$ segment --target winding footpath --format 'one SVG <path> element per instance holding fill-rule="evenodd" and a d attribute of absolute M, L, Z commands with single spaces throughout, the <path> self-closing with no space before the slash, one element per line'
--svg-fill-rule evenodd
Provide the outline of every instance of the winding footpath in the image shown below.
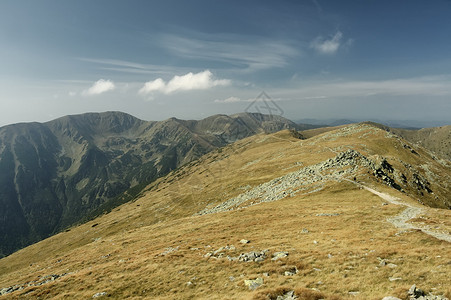
<path fill-rule="evenodd" d="M 388 219 L 388 221 L 398 228 L 406 230 L 410 229 L 413 230 L 420 230 L 424 233 L 436 238 L 444 241 L 451 242 L 451 235 L 447 233 L 433 231 L 426 227 L 413 224 L 409 223 L 408 222 L 424 212 L 426 210 L 423 208 L 414 206 L 410 204 L 404 203 L 399 201 L 400 199 L 396 197 L 390 195 L 386 193 L 380 192 L 366 186 L 358 184 L 366 190 L 378 196 L 386 201 L 396 205 L 406 206 L 407 208 L 398 215 Z"/>

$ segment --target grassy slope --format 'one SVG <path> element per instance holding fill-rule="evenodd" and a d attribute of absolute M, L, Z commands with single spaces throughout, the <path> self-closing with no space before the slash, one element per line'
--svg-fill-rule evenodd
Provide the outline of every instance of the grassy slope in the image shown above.
<path fill-rule="evenodd" d="M 322 191 L 309 194 L 300 194 L 276 202 L 266 203 L 239 210 L 202 216 L 191 216 L 209 204 L 213 206 L 241 193 L 249 186 L 254 186 L 298 169 L 335 156 L 334 152 L 354 148 L 364 154 L 399 158 L 413 165 L 428 162 L 447 180 L 449 170 L 437 164 L 420 148 L 418 157 L 398 145 L 399 139 L 386 137 L 386 132 L 370 129 L 362 132 L 345 136 L 335 136 L 330 132 L 302 141 L 295 139 L 286 131 L 271 135 L 261 135 L 246 139 L 209 154 L 155 182 L 141 199 L 115 209 L 112 213 L 26 248 L 0 261 L 0 288 L 36 280 L 50 274 L 71 273 L 54 281 L 10 294 L 3 298 L 89 298 L 97 292 L 106 292 L 110 298 L 195 299 L 232 299 L 251 298 L 283 286 L 290 289 L 303 288 L 316 288 L 322 291 L 326 298 L 336 295 L 343 299 L 379 299 L 386 295 L 402 296 L 413 283 L 428 291 L 451 293 L 446 283 L 451 273 L 450 261 L 451 251 L 448 242 L 441 241 L 417 231 L 412 231 L 401 234 L 385 219 L 401 212 L 405 208 L 395 205 L 384 205 L 380 198 L 350 183 L 328 183 Z M 278 251 L 289 251 L 289 256 L 276 262 L 268 259 L 261 263 L 230 262 L 226 259 L 205 258 L 205 254 L 227 245 L 234 245 L 237 249 L 223 252 L 234 257 L 243 252 L 269 249 L 271 253 Z M 446 230 L 451 227 L 449 210 L 427 209 L 422 220 Z M 358 175 L 361 182 L 415 205 L 419 196 L 409 197 L 376 181 L 363 172 Z M 243 279 L 263 277 L 266 284 L 255 291 L 250 291 L 243 285 Z M 299 273 L 293 276 L 284 276 L 283 272 L 292 266 L 297 266 Z M 394 268 L 379 266 L 379 257 L 398 266 Z M 316 216 L 320 213 L 339 213 L 338 216 Z M 239 242 L 242 238 L 252 240 L 244 245 Z M 389 281 L 389 277 L 398 277 L 402 280 Z M 351 296 L 349 292 L 359 291 L 358 296 Z M 176 248 L 176 251 L 167 251 L 168 247 Z M 439 192 L 449 196 L 446 189 Z"/>
<path fill-rule="evenodd" d="M 418 130 L 394 129 L 393 130 L 396 134 L 400 135 L 405 138 L 414 143 L 417 143 L 433 151 L 443 158 L 447 159 L 451 159 L 451 127 L 449 124 L 448 126 L 444 126 L 432 128 L 426 128 Z"/>

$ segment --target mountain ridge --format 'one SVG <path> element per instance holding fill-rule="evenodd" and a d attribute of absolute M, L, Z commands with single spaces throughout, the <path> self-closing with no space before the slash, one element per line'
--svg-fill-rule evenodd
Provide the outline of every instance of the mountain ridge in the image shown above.
<path fill-rule="evenodd" d="M 118 299 L 273 299 L 291 293 L 300 299 L 381 299 L 388 294 L 405 300 L 412 285 L 417 284 L 427 293 L 451 296 L 451 290 L 446 283 L 449 273 L 450 210 L 430 207 L 449 207 L 451 161 L 436 159 L 428 150 L 374 125 L 361 123 L 342 127 L 315 135 L 308 139 L 300 139 L 291 131 L 285 130 L 272 134 L 260 133 L 208 153 L 198 159 L 176 169 L 148 185 L 139 197 L 93 220 L 30 246 L 0 260 L 0 290 L 6 293 L 5 298 L 90 298 L 97 295 Z"/>
<path fill-rule="evenodd" d="M 264 131 L 271 132 L 286 128 L 297 129 L 296 124 L 280 117 L 266 117 L 244 113 L 231 116 L 215 116 L 199 121 L 185 121 L 172 118 L 162 121 L 144 121 L 122 112 L 106 112 L 104 113 L 89 113 L 62 117 L 45 123 L 21 123 L 0 128 L 0 187 L 0 200 L 3 208 L 0 214 L 0 253 L 7 254 L 23 246 L 49 236 L 81 220 L 87 215 L 116 198 L 129 189 L 153 180 L 184 164 L 189 162 L 214 149 L 248 136 Z M 210 128 L 215 128 L 215 132 L 209 132 Z M 120 199 L 111 203 L 121 203 Z"/>

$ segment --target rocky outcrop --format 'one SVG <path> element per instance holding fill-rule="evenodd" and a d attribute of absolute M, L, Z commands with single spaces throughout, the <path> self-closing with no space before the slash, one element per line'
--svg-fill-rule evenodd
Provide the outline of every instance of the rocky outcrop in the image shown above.
<path fill-rule="evenodd" d="M 410 288 L 407 293 L 407 299 L 412 300 L 448 300 L 448 298 L 442 295 L 433 295 L 432 293 L 426 294 L 426 292 L 419 288 L 414 284 Z M 402 300 L 399 298 L 391 296 L 387 296 L 382 299 L 383 300 Z"/>
<path fill-rule="evenodd" d="M 31 281 L 21 284 L 16 284 L 16 285 L 0 289 L 0 296 L 5 295 L 12 293 L 16 291 L 20 291 L 28 287 L 34 287 L 43 285 L 49 283 L 53 282 L 58 279 L 65 276 L 73 274 L 74 273 L 64 273 L 62 274 L 52 274 L 41 277 L 39 279 Z"/>
<path fill-rule="evenodd" d="M 261 286 L 264 282 L 263 278 L 262 278 L 258 277 L 260 278 L 244 280 L 244 282 L 245 286 L 249 288 L 250 290 L 254 290 Z"/>
<path fill-rule="evenodd" d="M 264 260 L 267 257 L 266 254 L 269 251 L 267 250 L 262 250 L 264 251 L 256 252 L 254 251 L 246 253 L 242 253 L 238 258 L 238 261 L 247 262 L 252 262 L 252 261 L 256 262 L 260 262 Z"/>
<path fill-rule="evenodd" d="M 427 180 L 419 171 L 410 165 L 404 166 L 404 171 L 396 169 L 390 164 L 386 158 L 377 155 L 372 157 L 366 157 L 356 150 L 348 149 L 327 160 L 317 164 L 309 166 L 259 185 L 212 208 L 207 208 L 200 211 L 194 215 L 201 215 L 228 211 L 254 205 L 265 202 L 270 202 L 280 200 L 287 197 L 291 197 L 299 193 L 304 194 L 320 191 L 326 182 L 331 181 L 339 181 L 354 179 L 358 170 L 363 170 L 367 173 L 371 174 L 376 178 L 385 184 L 399 191 L 411 190 L 420 195 L 433 193 Z M 335 216 L 336 213 L 320 214 L 319 215 Z"/>
<path fill-rule="evenodd" d="M 434 295 L 431 293 L 430 292 L 427 296 L 426 293 L 421 289 L 416 287 L 415 283 L 414 285 L 412 285 L 408 292 L 408 296 L 410 300 L 418 299 L 419 300 L 447 300 L 449 299 L 444 296 L 438 295 Z"/>

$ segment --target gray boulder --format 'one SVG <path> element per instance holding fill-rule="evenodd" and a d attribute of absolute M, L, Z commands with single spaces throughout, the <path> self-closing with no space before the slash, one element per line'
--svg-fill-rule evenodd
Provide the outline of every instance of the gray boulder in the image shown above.
<path fill-rule="evenodd" d="M 258 278 L 254 279 L 244 280 L 245 287 L 246 285 L 250 290 L 254 290 L 260 286 L 264 284 L 263 278 Z"/>

